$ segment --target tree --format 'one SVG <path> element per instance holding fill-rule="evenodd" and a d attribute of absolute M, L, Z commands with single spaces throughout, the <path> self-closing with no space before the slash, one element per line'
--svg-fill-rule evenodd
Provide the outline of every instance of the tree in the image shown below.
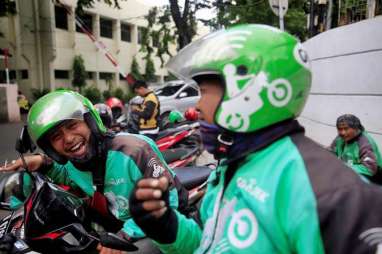
<path fill-rule="evenodd" d="M 227 27 L 238 24 L 247 23 L 255 23 L 266 24 L 277 27 L 279 24 L 277 16 L 273 14 L 267 0 L 236 0 L 235 2 L 219 0 L 213 4 L 217 11 L 217 17 L 209 22 L 210 25 L 216 28 L 223 26 Z M 301 39 L 305 39 L 307 34 L 306 23 L 306 15 L 304 11 L 304 6 L 305 0 L 289 0 L 288 12 L 284 18 L 285 22 L 285 30 L 293 34 Z"/>
<path fill-rule="evenodd" d="M 135 79 L 142 80 L 143 78 L 141 73 L 139 69 L 139 65 L 137 61 L 135 56 L 134 56 L 132 61 L 131 70 L 131 74 Z"/>
<path fill-rule="evenodd" d="M 154 64 L 151 58 L 148 58 L 146 62 L 145 75 L 145 80 L 151 82 L 156 81 L 155 68 Z"/>
<path fill-rule="evenodd" d="M 185 0 L 183 8 L 180 7 L 177 0 L 169 0 L 171 14 L 177 30 L 178 38 L 177 36 L 179 50 L 185 46 L 190 43 L 193 37 L 196 33 L 197 26 L 195 14 L 196 14 L 197 10 L 204 8 L 211 8 L 211 2 L 213 1 L 207 0 Z"/>
<path fill-rule="evenodd" d="M 74 87 L 78 87 L 80 93 L 81 93 L 81 89 L 85 86 L 86 86 L 86 81 L 87 75 L 84 64 L 84 61 L 81 55 L 77 55 L 74 57 L 73 66 L 73 77 L 72 84 Z"/>

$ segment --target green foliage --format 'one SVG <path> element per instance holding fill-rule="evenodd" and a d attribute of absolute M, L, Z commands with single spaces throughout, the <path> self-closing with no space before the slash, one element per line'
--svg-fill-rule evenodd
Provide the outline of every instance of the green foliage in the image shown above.
<path fill-rule="evenodd" d="M 109 90 L 105 90 L 102 92 L 102 96 L 104 100 L 105 101 L 111 97 L 112 97 L 111 91 Z"/>
<path fill-rule="evenodd" d="M 134 55 L 132 62 L 131 68 L 131 72 L 132 76 L 136 79 L 142 80 L 143 78 L 141 73 L 139 69 L 139 65 L 137 61 L 135 56 Z"/>
<path fill-rule="evenodd" d="M 135 95 L 135 93 L 130 91 L 126 93 L 123 100 L 125 103 L 128 103 L 130 99 L 134 97 Z"/>
<path fill-rule="evenodd" d="M 156 81 L 155 71 L 155 67 L 153 62 L 150 57 L 149 59 L 147 59 L 145 71 L 145 80 L 148 81 Z"/>
<path fill-rule="evenodd" d="M 50 89 L 46 88 L 41 89 L 43 90 L 36 88 L 32 88 L 31 91 L 33 98 L 34 101 L 38 100 L 41 97 L 50 92 Z"/>
<path fill-rule="evenodd" d="M 122 88 L 117 88 L 111 91 L 113 92 L 111 93 L 113 97 L 115 97 L 123 101 L 124 101 L 125 96 L 124 92 Z"/>
<path fill-rule="evenodd" d="M 95 0 L 77 0 L 77 5 L 76 12 L 77 14 L 81 14 L 85 11 L 82 10 L 85 8 L 92 8 L 95 2 Z M 119 6 L 119 1 L 127 1 L 125 0 L 103 0 L 103 2 L 111 6 L 112 4 L 114 8 L 121 9 L 120 4 Z M 96 0 L 99 2 L 102 0 Z"/>
<path fill-rule="evenodd" d="M 77 55 L 74 57 L 73 64 L 73 77 L 72 84 L 73 86 L 78 88 L 81 93 L 81 89 L 86 86 L 86 82 L 87 74 L 85 68 L 84 61 L 81 55 Z"/>
<path fill-rule="evenodd" d="M 224 2 L 218 1 L 215 5 L 217 12 L 217 17 L 209 22 L 209 25 L 218 28 L 222 26 L 227 27 L 238 24 L 249 23 L 254 23 L 265 24 L 277 27 L 279 27 L 279 21 L 277 16 L 272 11 L 267 0 L 238 0 L 234 2 Z M 307 34 L 306 23 L 306 15 L 304 11 L 304 4 L 305 0 L 289 0 L 288 12 L 284 18 L 285 30 L 298 37 L 301 39 L 305 39 Z"/>
<path fill-rule="evenodd" d="M 82 94 L 90 100 L 93 104 L 100 103 L 101 101 L 101 93 L 99 89 L 97 87 L 93 86 L 90 86 L 85 88 Z"/>

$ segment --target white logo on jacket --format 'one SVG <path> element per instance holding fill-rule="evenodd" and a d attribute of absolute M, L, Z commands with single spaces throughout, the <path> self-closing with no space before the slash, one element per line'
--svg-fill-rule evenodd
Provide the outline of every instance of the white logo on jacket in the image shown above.
<path fill-rule="evenodd" d="M 157 160 L 156 162 L 155 158 L 151 158 L 148 163 L 147 165 L 149 168 L 153 168 L 153 171 L 152 176 L 155 178 L 159 177 L 164 171 L 164 168 L 160 165 L 158 165 Z"/>
<path fill-rule="evenodd" d="M 246 248 L 252 245 L 256 241 L 258 234 L 258 223 L 255 216 L 249 209 L 245 208 L 233 213 L 231 221 L 228 228 L 228 238 L 230 243 L 237 248 L 241 249 Z"/>
<path fill-rule="evenodd" d="M 236 182 L 238 187 L 248 193 L 256 199 L 261 202 L 264 203 L 269 196 L 269 193 L 268 193 L 261 188 L 257 185 L 256 179 L 250 178 L 252 179 L 246 179 L 242 177 L 239 177 Z"/>

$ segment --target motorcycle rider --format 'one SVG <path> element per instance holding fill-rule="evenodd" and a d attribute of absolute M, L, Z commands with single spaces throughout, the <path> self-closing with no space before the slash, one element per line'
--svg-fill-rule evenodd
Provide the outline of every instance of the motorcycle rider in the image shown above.
<path fill-rule="evenodd" d="M 105 102 L 106 105 L 111 108 L 112 114 L 112 130 L 116 131 L 117 132 L 122 131 L 126 126 L 126 111 L 122 101 L 119 99 L 115 97 L 109 97 Z"/>
<path fill-rule="evenodd" d="M 132 114 L 138 115 L 138 123 L 139 133 L 149 137 L 155 140 L 158 134 L 159 130 L 159 126 L 158 121 L 160 113 L 160 108 L 159 101 L 157 97 L 153 91 L 149 89 L 146 82 L 141 80 L 137 80 L 133 85 L 133 89 L 135 93 L 143 98 L 143 103 L 137 108 L 131 110 L 133 110 Z"/>
<path fill-rule="evenodd" d="M 114 134 L 106 131 L 99 115 L 89 100 L 76 92 L 62 90 L 49 93 L 35 102 L 28 115 L 28 131 L 33 141 L 45 152 L 47 156 L 37 155 L 26 157 L 29 170 L 39 170 L 49 176 L 54 182 L 64 184 L 81 190 L 92 198 L 91 205 L 105 215 L 111 214 L 118 219 L 124 222 L 123 227 L 119 233 L 128 239 L 142 238 L 144 234 L 130 216 L 128 208 L 128 197 L 136 181 L 143 177 L 157 177 L 164 176 L 171 182 L 170 207 L 182 209 L 186 204 L 187 194 L 165 162 L 159 150 L 151 139 L 143 136 L 124 133 Z M 19 159 L 10 166 L 1 170 L 14 170 L 22 166 L 22 161 Z M 101 246 L 100 254 L 111 250 Z"/>
<path fill-rule="evenodd" d="M 220 165 L 210 176 L 206 193 L 200 208 L 201 226 L 167 206 L 168 182 L 165 178 L 155 179 L 146 178 L 137 182 L 135 190 L 129 200 L 129 209 L 134 219 L 144 232 L 158 243 L 164 253 L 327 253 L 375 253 L 382 244 L 382 238 L 371 237 L 379 233 L 382 225 L 382 190 L 375 185 L 367 184 L 328 151 L 304 135 L 304 130 L 295 119 L 303 108 L 311 87 L 311 72 L 307 54 L 297 39 L 287 33 L 265 25 L 242 25 L 212 33 L 186 46 L 168 63 L 168 69 L 179 77 L 196 80 L 201 90 L 201 97 L 197 105 L 200 115 L 203 141 L 209 151 L 220 159 Z"/>
<path fill-rule="evenodd" d="M 111 109 L 109 106 L 103 103 L 98 103 L 94 105 L 95 108 L 99 114 L 102 122 L 105 127 L 109 129 L 112 129 L 113 117 Z"/>

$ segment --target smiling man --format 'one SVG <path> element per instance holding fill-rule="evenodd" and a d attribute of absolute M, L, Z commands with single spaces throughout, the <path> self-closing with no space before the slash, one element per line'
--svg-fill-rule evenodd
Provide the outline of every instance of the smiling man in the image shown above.
<path fill-rule="evenodd" d="M 164 176 L 170 183 L 170 207 L 182 209 L 187 201 L 187 194 L 165 162 L 159 150 L 153 141 L 145 136 L 122 133 L 117 135 L 106 131 L 99 115 L 90 101 L 76 92 L 62 90 L 49 93 L 35 102 L 28 115 L 28 131 L 34 141 L 48 156 L 35 155 L 26 157 L 29 170 L 39 170 L 47 175 L 56 183 L 68 185 L 83 192 L 88 196 L 92 197 L 90 206 L 102 215 L 116 217 L 123 225 L 119 232 L 123 236 L 128 239 L 142 238 L 144 234 L 131 218 L 128 208 L 128 198 L 136 181 L 144 177 L 152 177 L 156 178 Z M 19 158 L 14 164 L 0 170 L 15 170 L 23 165 Z M 109 253 L 110 249 L 100 246 L 100 253 Z"/>
<path fill-rule="evenodd" d="M 351 114 L 345 114 L 337 118 L 336 127 L 337 127 L 338 135 L 331 144 L 331 149 L 336 155 L 340 159 L 353 169 L 357 173 L 371 179 L 378 171 L 380 167 L 382 170 L 382 158 L 377 145 L 370 135 L 364 130 L 359 118 Z"/>

